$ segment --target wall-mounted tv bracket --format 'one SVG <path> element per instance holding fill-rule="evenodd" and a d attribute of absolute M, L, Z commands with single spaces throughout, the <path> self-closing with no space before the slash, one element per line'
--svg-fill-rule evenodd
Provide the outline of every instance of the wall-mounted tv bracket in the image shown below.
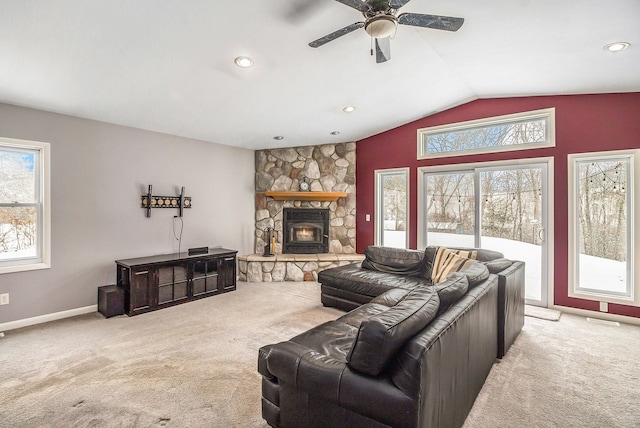
<path fill-rule="evenodd" d="M 179 217 L 183 217 L 183 209 L 187 208 L 191 208 L 191 197 L 184 196 L 185 192 L 185 187 L 181 187 L 181 194 L 178 196 L 152 196 L 152 185 L 149 185 L 147 194 L 141 196 L 141 207 L 146 210 L 146 217 L 151 217 L 151 208 L 177 208 L 179 211 Z"/>

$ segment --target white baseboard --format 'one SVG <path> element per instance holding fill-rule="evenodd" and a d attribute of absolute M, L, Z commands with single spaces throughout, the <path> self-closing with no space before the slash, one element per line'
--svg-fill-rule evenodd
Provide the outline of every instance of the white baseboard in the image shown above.
<path fill-rule="evenodd" d="M 623 323 L 636 325 L 640 325 L 640 318 L 636 318 L 632 317 L 613 314 L 605 312 L 593 311 L 581 309 L 555 305 L 551 305 L 550 308 L 566 313 L 582 316 L 605 320 L 618 322 Z"/>
<path fill-rule="evenodd" d="M 18 320 L 0 324 L 0 331 L 6 331 L 43 323 L 80 315 L 97 312 L 97 305 L 93 305 L 55 313 L 40 316 Z"/>

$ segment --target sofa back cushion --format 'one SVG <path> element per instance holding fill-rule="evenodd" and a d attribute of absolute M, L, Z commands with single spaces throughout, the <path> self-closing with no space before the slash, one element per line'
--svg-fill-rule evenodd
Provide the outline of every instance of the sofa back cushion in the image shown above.
<path fill-rule="evenodd" d="M 469 282 L 467 277 L 464 273 L 458 272 L 454 272 L 447 277 L 446 279 L 435 285 L 433 287 L 436 291 L 439 297 L 440 301 L 439 313 L 441 313 L 458 300 L 469 290 Z"/>
<path fill-rule="evenodd" d="M 370 246 L 365 249 L 365 259 L 362 263 L 362 268 L 377 271 L 402 275 L 420 276 L 422 272 L 424 260 L 423 258 L 424 254 L 422 251 L 375 246 Z"/>
<path fill-rule="evenodd" d="M 483 263 L 488 269 L 490 273 L 496 274 L 506 269 L 512 265 L 514 261 L 504 258 L 495 259 L 483 262 Z"/>
<path fill-rule="evenodd" d="M 352 347 L 347 357 L 347 363 L 349 367 L 360 372 L 373 376 L 379 375 L 392 360 L 397 352 L 405 342 L 429 324 L 435 317 L 438 312 L 440 300 L 435 287 L 418 287 L 409 292 L 396 304 L 384 312 L 372 316 L 367 320 L 362 322 Z"/>

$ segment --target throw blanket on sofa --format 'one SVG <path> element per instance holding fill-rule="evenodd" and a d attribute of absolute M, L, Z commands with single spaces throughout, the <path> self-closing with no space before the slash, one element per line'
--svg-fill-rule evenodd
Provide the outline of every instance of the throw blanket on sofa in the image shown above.
<path fill-rule="evenodd" d="M 438 247 L 436 251 L 431 278 L 434 284 L 436 284 L 444 280 L 450 273 L 462 271 L 466 269 L 474 263 L 476 263 L 477 251 L 452 250 L 444 247 Z"/>

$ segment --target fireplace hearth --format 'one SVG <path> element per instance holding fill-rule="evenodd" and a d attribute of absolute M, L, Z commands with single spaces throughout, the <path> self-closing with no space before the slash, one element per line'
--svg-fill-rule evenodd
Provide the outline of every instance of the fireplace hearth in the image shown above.
<path fill-rule="evenodd" d="M 329 209 L 323 208 L 283 208 L 283 243 L 282 252 L 286 254 L 307 254 L 328 253 L 329 247 L 328 243 L 329 239 Z"/>

